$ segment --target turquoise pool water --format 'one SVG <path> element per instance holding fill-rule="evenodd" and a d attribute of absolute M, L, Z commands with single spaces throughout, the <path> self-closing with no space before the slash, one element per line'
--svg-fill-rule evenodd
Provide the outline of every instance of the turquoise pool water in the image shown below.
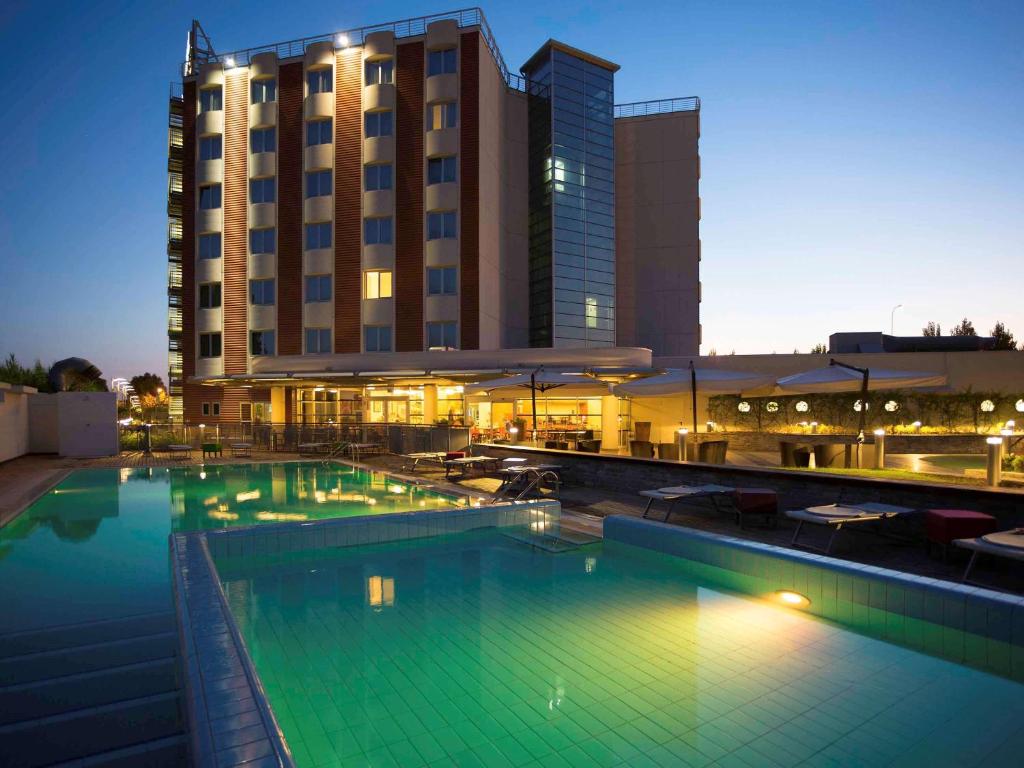
<path fill-rule="evenodd" d="M 76 471 L 0 531 L 0 633 L 172 610 L 168 555 L 168 535 L 172 532 L 271 523 L 283 520 L 310 520 L 454 506 L 453 498 L 352 467 L 311 462 L 160 469 L 93 469 Z"/>
<path fill-rule="evenodd" d="M 231 606 L 298 766 L 773 766 L 919 766 L 1016 765 L 1024 747 L 1024 685 L 861 635 L 794 610 L 694 582 L 680 560 L 614 542 L 602 542 L 553 556 L 491 531 L 409 542 L 308 553 L 281 561 L 219 560 L 217 564 Z"/>

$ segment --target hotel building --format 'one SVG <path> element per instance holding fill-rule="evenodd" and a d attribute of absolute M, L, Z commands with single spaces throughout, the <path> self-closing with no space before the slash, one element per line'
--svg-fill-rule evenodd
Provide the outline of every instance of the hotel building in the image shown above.
<path fill-rule="evenodd" d="M 171 88 L 169 147 L 169 332 L 171 417 L 191 423 L 391 421 L 428 424 L 440 419 L 498 421 L 496 414 L 468 411 L 459 385 L 514 371 L 548 368 L 605 373 L 648 369 L 661 357 L 696 356 L 700 344 L 698 98 L 615 104 L 615 75 L 620 65 L 550 39 L 515 73 L 509 70 L 481 11 L 475 8 L 229 53 L 216 53 L 198 24 L 192 24 L 182 83 Z M 608 409 L 615 398 L 599 398 L 589 411 Z"/>

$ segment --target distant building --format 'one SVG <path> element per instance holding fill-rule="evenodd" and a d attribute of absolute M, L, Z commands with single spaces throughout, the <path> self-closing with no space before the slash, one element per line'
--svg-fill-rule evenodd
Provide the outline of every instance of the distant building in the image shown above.
<path fill-rule="evenodd" d="M 992 337 L 968 336 L 893 336 L 878 332 L 842 332 L 829 335 L 829 354 L 892 352 L 896 353 L 917 352 L 953 352 L 995 350 L 996 339 Z"/>

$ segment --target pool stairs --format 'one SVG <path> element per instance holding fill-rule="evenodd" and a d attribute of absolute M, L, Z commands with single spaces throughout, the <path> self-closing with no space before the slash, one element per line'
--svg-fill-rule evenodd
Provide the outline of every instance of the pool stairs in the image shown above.
<path fill-rule="evenodd" d="M 586 545 L 600 541 L 600 538 L 582 532 L 566 530 L 559 526 L 553 525 L 542 531 L 535 530 L 529 526 L 520 526 L 501 529 L 502 535 L 515 541 L 549 553 L 556 554 L 574 550 Z"/>
<path fill-rule="evenodd" d="M 177 662 L 178 644 L 174 613 L 168 612 L 0 635 L 0 766 L 43 766 L 72 764 L 76 766 L 182 766 L 188 763 L 182 699 Z"/>

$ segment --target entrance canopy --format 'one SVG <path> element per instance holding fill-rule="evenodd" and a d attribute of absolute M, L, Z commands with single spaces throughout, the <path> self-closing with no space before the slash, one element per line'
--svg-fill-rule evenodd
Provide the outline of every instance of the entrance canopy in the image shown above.
<path fill-rule="evenodd" d="M 712 368 L 694 368 L 690 369 L 666 369 L 663 373 L 653 376 L 634 380 L 617 385 L 614 389 L 615 395 L 634 397 L 651 397 L 681 394 L 692 394 L 696 383 L 696 390 L 705 394 L 750 394 L 770 386 L 773 381 L 771 377 L 751 372 Z"/>
<path fill-rule="evenodd" d="M 845 367 L 837 364 L 804 372 L 779 379 L 776 384 L 776 391 L 780 394 L 802 394 L 855 392 L 863 390 L 867 378 L 867 390 L 878 390 L 944 386 L 948 382 L 945 374 L 926 372 L 905 371 L 885 369 L 866 369 L 868 376 L 858 370 Z"/>

